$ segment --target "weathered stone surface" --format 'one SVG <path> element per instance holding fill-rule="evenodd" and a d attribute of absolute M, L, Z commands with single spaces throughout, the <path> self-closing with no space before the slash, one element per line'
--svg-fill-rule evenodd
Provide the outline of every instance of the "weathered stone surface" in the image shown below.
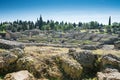
<path fill-rule="evenodd" d="M 107 55 L 102 56 L 101 61 L 101 68 L 103 69 L 108 67 L 112 67 L 113 69 L 113 67 L 117 69 L 120 69 L 119 66 L 120 68 L 120 58 L 116 56 L 111 54 L 107 54 Z"/>
<path fill-rule="evenodd" d="M 91 68 L 91 70 L 94 66 L 94 65 L 96 59 L 96 57 L 93 53 L 92 55 L 92 52 L 88 51 L 80 51 L 82 52 L 77 52 L 69 53 L 69 55 L 73 56 L 73 58 L 79 62 L 83 67 L 87 68 Z"/>
<path fill-rule="evenodd" d="M 102 72 L 98 72 L 97 75 L 98 80 L 120 80 L 120 74 L 116 69 L 112 69 L 108 68 Z"/>
<path fill-rule="evenodd" d="M 15 55 L 10 52 L 2 52 L 4 53 L 0 53 L 0 68 L 3 68 L 9 66 L 9 64 L 14 63 L 18 58 L 19 57 Z"/>
<path fill-rule="evenodd" d="M 60 65 L 62 69 L 63 69 L 66 74 L 67 75 L 71 77 L 69 78 L 80 79 L 81 77 L 81 76 L 83 69 L 81 65 L 75 60 L 74 59 L 67 56 L 63 56 L 59 57 L 60 61 Z"/>
<path fill-rule="evenodd" d="M 34 74 L 35 77 L 39 78 L 43 78 L 47 77 L 48 78 L 52 78 L 56 79 L 61 80 L 62 76 L 62 74 L 58 68 L 58 67 L 52 59 L 46 58 L 48 59 L 42 59 L 44 60 L 40 59 L 36 59 L 32 57 L 22 57 L 24 58 L 20 58 L 17 62 L 17 66 L 18 70 L 22 70 L 26 69 L 27 70 L 33 74 Z"/>
<path fill-rule="evenodd" d="M 20 70 L 25 69 L 30 70 L 32 68 L 30 67 L 34 67 L 31 65 L 34 65 L 35 59 L 32 57 L 26 57 L 25 55 L 25 57 L 18 59 L 17 64 L 16 63 L 18 70 L 22 69 Z"/>
<path fill-rule="evenodd" d="M 2 39 L 0 39 L 0 48 L 7 49 L 17 48 L 16 47 L 22 48 L 23 45 L 24 47 L 24 44 L 19 42 L 6 40 Z"/>
<path fill-rule="evenodd" d="M 7 74 L 4 78 L 4 80 L 36 80 L 32 74 L 25 70 L 21 71 L 20 71 Z"/>

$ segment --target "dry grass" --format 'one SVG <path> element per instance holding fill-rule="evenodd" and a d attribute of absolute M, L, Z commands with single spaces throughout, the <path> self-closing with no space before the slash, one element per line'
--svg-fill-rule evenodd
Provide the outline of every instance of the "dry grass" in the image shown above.
<path fill-rule="evenodd" d="M 1 53 L 7 50 L 3 49 L 0 49 L 0 53 Z"/>
<path fill-rule="evenodd" d="M 38 46 L 40 47 L 36 46 L 28 46 L 30 47 L 25 47 L 24 51 L 25 51 L 26 54 L 30 54 L 34 56 L 52 56 L 64 53 L 68 53 L 68 50 L 70 49 L 66 48 L 53 47 L 45 46 Z"/>
<path fill-rule="evenodd" d="M 93 53 L 96 54 L 101 54 L 99 55 L 106 54 L 112 54 L 120 56 L 120 50 L 109 50 L 97 49 L 98 50 L 93 50 Z"/>
<path fill-rule="evenodd" d="M 41 57 L 42 55 L 42 57 L 46 57 L 49 56 L 47 57 L 51 56 L 55 56 L 56 55 L 68 53 L 69 49 L 70 48 L 63 48 L 57 47 L 43 46 L 28 46 L 30 47 L 25 47 L 24 52 L 25 50 L 25 53 L 29 55 Z M 96 50 L 90 50 L 95 54 L 103 55 L 106 54 L 113 54 L 119 56 L 120 56 L 120 50 L 108 50 L 102 49 L 98 49 Z M 75 48 L 77 52 L 82 51 L 83 51 L 83 49 L 77 48 Z"/>

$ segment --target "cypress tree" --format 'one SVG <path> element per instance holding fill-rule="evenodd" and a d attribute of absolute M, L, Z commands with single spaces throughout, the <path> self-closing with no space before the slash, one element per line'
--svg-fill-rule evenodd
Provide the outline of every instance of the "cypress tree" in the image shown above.
<path fill-rule="evenodd" d="M 111 25 L 111 16 L 109 17 L 109 21 L 108 25 Z"/>

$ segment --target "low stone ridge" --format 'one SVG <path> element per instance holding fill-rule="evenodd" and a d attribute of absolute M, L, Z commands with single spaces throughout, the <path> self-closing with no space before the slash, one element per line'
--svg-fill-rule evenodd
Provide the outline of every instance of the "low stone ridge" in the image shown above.
<path fill-rule="evenodd" d="M 26 45 L 27 46 L 46 46 L 59 47 L 73 48 L 77 48 L 79 46 L 75 45 L 67 45 L 53 44 L 39 43 L 24 43 L 15 41 L 11 41 L 2 39 L 0 39 L 0 48 L 4 49 L 8 49 L 19 48 L 24 49 Z"/>
<path fill-rule="evenodd" d="M 111 37 L 113 38 L 109 38 L 103 42 L 103 44 L 107 44 L 112 45 L 117 41 L 118 41 L 118 37 Z"/>
<path fill-rule="evenodd" d="M 29 42 L 30 37 L 29 39 L 29 35 L 28 37 L 27 35 L 25 41 L 29 41 L 25 43 L 13 41 L 12 41 L 0 39 L 0 48 L 9 49 L 16 48 L 14 47 L 24 48 L 24 46 L 47 46 L 60 47 L 75 48 L 79 46 L 75 44 L 77 43 L 79 44 L 83 44 L 81 42 L 81 40 L 85 40 L 86 42 L 86 40 L 96 43 L 98 42 L 106 44 L 106 43 L 110 44 L 108 43 L 115 43 L 113 42 L 117 39 L 116 35 L 100 34 L 95 33 L 83 32 L 76 32 L 72 33 L 72 32 L 69 33 L 70 32 L 66 33 L 61 37 L 65 39 L 66 40 L 61 40 L 61 38 L 59 37 L 52 37 L 54 35 L 59 35 L 59 36 L 62 34 L 54 34 L 52 33 L 45 36 L 47 39 L 46 40 L 44 43 L 38 43 L 36 42 L 41 42 L 41 39 L 40 41 L 35 38 L 35 41 L 34 38 L 32 42 L 33 43 Z M 54 41 L 52 43 L 51 41 L 51 44 L 47 44 L 50 42 L 48 41 L 47 40 L 49 40 L 48 36 L 52 36 L 50 37 L 53 39 L 50 39 Z M 98 47 L 94 46 L 92 46 L 88 49 L 95 49 Z M 20 41 L 23 39 L 21 37 L 20 40 L 18 38 L 18 41 Z M 35 35 L 37 36 L 35 37 L 40 37 L 40 35 Z M 58 41 L 56 42 L 56 40 L 54 39 L 58 38 Z M 74 44 L 70 43 L 72 42 L 72 39 Z M 58 44 L 56 44 L 55 45 L 54 40 L 56 43 Z M 44 36 L 42 37 L 40 38 L 44 38 Z M 36 30 L 35 33 L 36 34 Z M 24 40 L 22 41 L 24 42 Z M 33 32 L 34 34 L 34 31 Z M 66 44 L 63 44 L 64 43 Z"/>
<path fill-rule="evenodd" d="M 14 41 L 4 40 L 5 39 L 0 39 L 0 48 L 5 49 L 10 49 L 18 47 L 18 48 L 22 48 L 24 46 L 23 43 L 18 42 Z"/>
<path fill-rule="evenodd" d="M 83 45 L 79 48 L 83 49 L 88 50 L 96 50 L 102 48 L 102 45 Z"/>

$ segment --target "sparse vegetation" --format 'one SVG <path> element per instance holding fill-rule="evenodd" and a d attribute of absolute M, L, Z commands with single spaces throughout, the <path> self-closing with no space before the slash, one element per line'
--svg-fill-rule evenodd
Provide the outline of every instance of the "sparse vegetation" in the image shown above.
<path fill-rule="evenodd" d="M 119 16 L 120 10 L 120 0 L 0 0 L 0 58 L 0 80 L 120 80 L 120 22 L 117 22 L 120 20 Z"/>

